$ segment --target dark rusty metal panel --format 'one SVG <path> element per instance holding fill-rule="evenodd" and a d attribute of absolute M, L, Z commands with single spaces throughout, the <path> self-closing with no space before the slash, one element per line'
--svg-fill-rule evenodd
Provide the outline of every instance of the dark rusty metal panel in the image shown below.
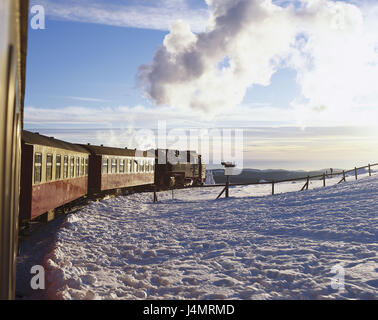
<path fill-rule="evenodd" d="M 154 182 L 154 173 L 153 172 L 149 173 L 136 173 L 114 174 L 103 174 L 101 180 L 101 189 L 102 191 L 114 189 L 119 188 L 131 187 L 135 186 L 153 184 Z"/>
<path fill-rule="evenodd" d="M 57 181 L 33 186 L 32 191 L 32 203 L 31 218 L 33 219 L 44 213 L 48 212 L 50 210 L 65 204 L 86 195 L 88 188 L 88 177 L 85 176 L 77 178 Z"/>

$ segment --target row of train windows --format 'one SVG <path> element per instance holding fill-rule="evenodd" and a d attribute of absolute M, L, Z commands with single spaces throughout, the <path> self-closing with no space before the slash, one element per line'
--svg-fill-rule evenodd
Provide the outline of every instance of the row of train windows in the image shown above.
<path fill-rule="evenodd" d="M 63 156 L 63 164 L 61 155 L 56 155 L 55 160 L 55 180 L 84 176 L 88 176 L 88 158 L 68 156 Z M 35 153 L 34 160 L 34 183 L 40 183 L 42 179 L 42 153 Z M 46 157 L 45 167 L 46 171 L 46 181 L 53 181 L 53 168 L 54 158 L 53 154 L 47 154 Z"/>
<path fill-rule="evenodd" d="M 111 159 L 105 158 L 102 162 L 102 173 L 141 173 L 143 172 L 150 173 L 154 172 L 154 165 L 152 160 L 146 160 L 124 159 L 117 159 L 113 158 Z"/>

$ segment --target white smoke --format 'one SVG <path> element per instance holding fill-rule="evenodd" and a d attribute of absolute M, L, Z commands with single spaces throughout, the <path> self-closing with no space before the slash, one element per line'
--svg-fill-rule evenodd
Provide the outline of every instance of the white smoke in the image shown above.
<path fill-rule="evenodd" d="M 210 17 L 206 31 L 196 34 L 191 31 L 189 25 L 182 21 L 177 21 L 171 26 L 170 33 L 165 37 L 163 45 L 158 48 L 153 61 L 149 64 L 140 66 L 138 77 L 148 97 L 160 105 L 167 105 L 178 108 L 188 108 L 200 110 L 215 114 L 223 110 L 237 106 L 242 102 L 248 88 L 254 85 L 269 85 L 271 77 L 281 67 L 291 67 L 297 71 L 297 80 L 302 89 L 301 95 L 294 100 L 291 106 L 298 111 L 298 120 L 303 122 L 309 113 L 320 113 L 325 110 L 336 110 L 355 107 L 377 96 L 376 84 L 378 79 L 378 46 L 376 22 L 377 12 L 369 8 L 369 15 L 364 14 L 362 8 L 350 3 L 328 0 L 270 1 L 272 0 L 206 0 L 210 11 Z M 281 6 L 277 3 L 290 3 Z"/>

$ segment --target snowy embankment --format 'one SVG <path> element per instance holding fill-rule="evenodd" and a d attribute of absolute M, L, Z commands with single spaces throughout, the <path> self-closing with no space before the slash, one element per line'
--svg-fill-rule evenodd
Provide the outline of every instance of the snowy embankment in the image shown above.
<path fill-rule="evenodd" d="M 167 192 L 157 194 L 160 202 L 153 204 L 151 194 L 138 194 L 99 201 L 68 217 L 66 222 L 58 232 L 54 250 L 45 257 L 45 264 L 49 281 L 47 290 L 49 298 L 78 299 L 304 299 L 343 298 L 376 299 L 378 287 L 378 261 L 377 257 L 378 241 L 378 176 L 357 181 L 303 192 L 294 192 L 271 196 L 244 197 L 214 200 L 220 189 L 205 188 L 179 191 Z M 342 266 L 345 272 L 345 289 L 335 289 L 331 287 L 332 268 L 337 265 Z M 230 196 L 247 193 L 252 194 L 250 187 L 237 187 L 230 191 Z"/>

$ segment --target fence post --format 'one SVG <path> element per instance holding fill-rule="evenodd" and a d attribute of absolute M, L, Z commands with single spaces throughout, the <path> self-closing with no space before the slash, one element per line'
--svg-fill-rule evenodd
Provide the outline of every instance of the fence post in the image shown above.
<path fill-rule="evenodd" d="M 369 171 L 369 176 L 371 176 L 371 165 L 370 164 L 368 165 Z"/>
<path fill-rule="evenodd" d="M 276 194 L 275 193 L 275 183 L 276 182 L 272 181 L 272 195 Z"/>
<path fill-rule="evenodd" d="M 357 167 L 355 167 L 355 178 L 357 181 L 358 178 Z"/>
<path fill-rule="evenodd" d="M 307 180 L 303 187 L 302 187 L 301 191 L 304 191 L 305 189 L 308 190 L 309 186 L 309 181 L 310 177 L 308 175 Z"/>
<path fill-rule="evenodd" d="M 225 197 L 228 198 L 229 198 L 229 175 L 227 175 L 226 178 L 226 184 Z"/>
<path fill-rule="evenodd" d="M 226 188 L 227 187 L 223 188 L 221 192 L 217 197 L 216 199 L 219 199 L 224 192 L 225 192 Z"/>
<path fill-rule="evenodd" d="M 323 173 L 323 187 L 326 187 L 326 180 L 325 173 Z"/>
<path fill-rule="evenodd" d="M 340 184 L 341 182 L 345 182 L 346 181 L 345 174 L 345 170 L 343 170 L 342 174 L 343 172 L 343 178 L 337 183 Z"/>

